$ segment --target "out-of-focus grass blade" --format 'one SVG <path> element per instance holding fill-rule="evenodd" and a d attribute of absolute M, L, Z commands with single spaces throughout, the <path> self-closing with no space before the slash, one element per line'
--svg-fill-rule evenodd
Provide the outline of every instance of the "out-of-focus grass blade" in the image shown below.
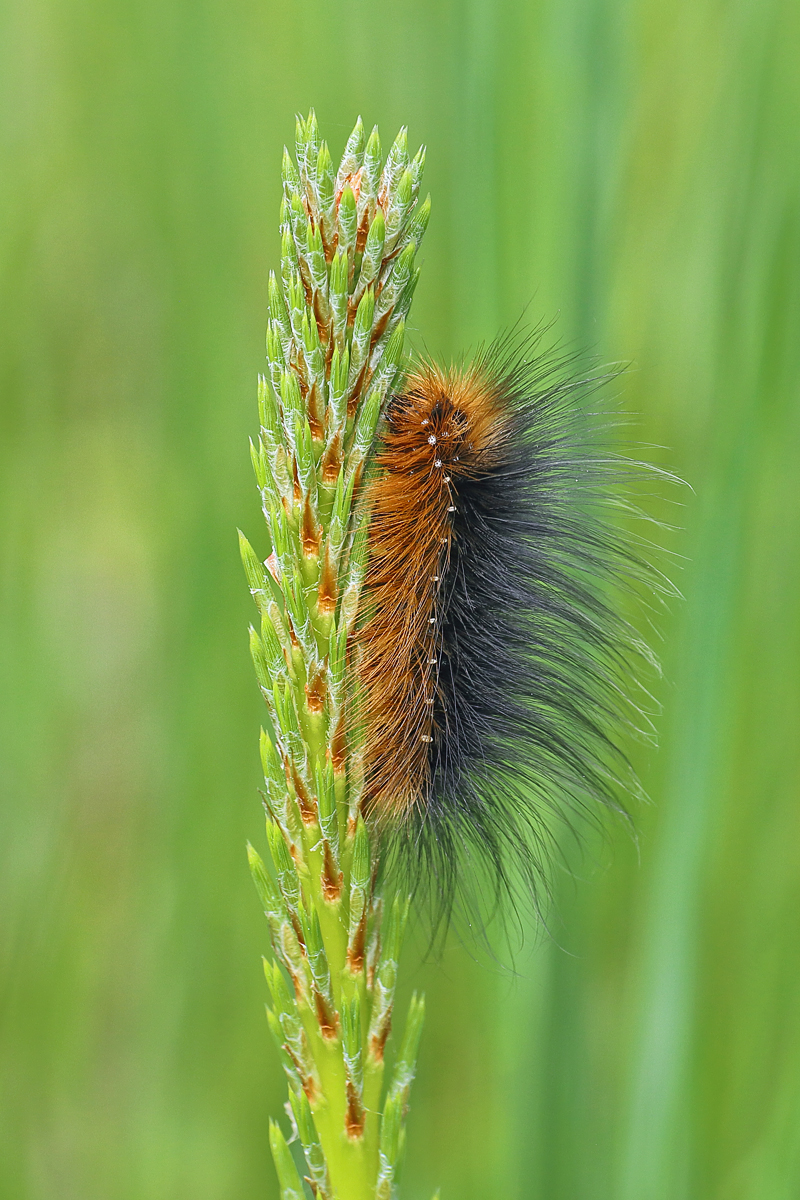
<path fill-rule="evenodd" d="M 643 416 L 632 436 L 670 449 L 643 452 L 692 482 L 671 546 L 692 558 L 677 580 L 687 597 L 668 617 L 661 754 L 636 751 L 654 806 L 640 815 L 640 861 L 620 838 L 613 863 L 559 888 L 554 941 L 517 963 L 520 979 L 455 952 L 407 979 L 429 999 L 402 1183 L 406 1195 L 534 1200 L 791 1200 L 798 1192 L 800 773 L 800 549 L 798 355 L 800 12 L 790 0 L 757 3 L 468 0 L 458 6 L 354 1 L 339 20 L 321 0 L 305 4 L 11 0 L 0 44 L 0 265 L 2 293 L 0 444 L 0 778 L 3 836 L 0 852 L 0 1193 L 61 1200 L 67 1187 L 87 1200 L 273 1195 L 266 1116 L 284 1089 L 264 1025 L 253 947 L 264 934 L 241 852 L 257 829 L 257 766 L 250 752 L 261 715 L 242 634 L 250 605 L 237 560 L 235 531 L 256 505 L 246 453 L 264 325 L 282 142 L 310 104 L 343 141 L 357 112 L 428 143 L 426 182 L 434 201 L 411 337 L 448 356 L 514 322 L 527 302 L 530 321 L 560 313 L 558 334 L 636 365 L 621 385 L 625 405 Z"/>

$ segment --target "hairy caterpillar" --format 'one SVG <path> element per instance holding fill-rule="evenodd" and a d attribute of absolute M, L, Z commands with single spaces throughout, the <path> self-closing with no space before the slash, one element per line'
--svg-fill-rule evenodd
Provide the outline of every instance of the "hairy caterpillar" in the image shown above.
<path fill-rule="evenodd" d="M 586 404 L 602 380 L 569 377 L 569 359 L 541 349 L 541 331 L 525 338 L 502 338 L 463 370 L 422 363 L 390 403 L 369 497 L 371 512 L 365 606 L 358 635 L 365 735 L 365 811 L 384 832 L 388 859 L 428 892 L 438 916 L 448 915 L 465 879 L 489 885 L 491 906 L 522 879 L 538 904 L 559 825 L 603 805 L 625 812 L 624 796 L 638 789 L 624 753 L 622 733 L 641 716 L 630 694 L 642 666 L 653 658 L 618 610 L 614 589 L 659 581 L 611 519 L 635 465 L 601 445 L 608 426 Z"/>

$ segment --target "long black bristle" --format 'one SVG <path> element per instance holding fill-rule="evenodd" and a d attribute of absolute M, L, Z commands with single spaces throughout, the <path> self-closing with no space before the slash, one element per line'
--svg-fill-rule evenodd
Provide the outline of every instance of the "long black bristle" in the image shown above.
<path fill-rule="evenodd" d="M 502 337 L 480 356 L 480 369 L 495 382 L 509 414 L 508 433 L 492 465 L 474 478 L 457 480 L 449 559 L 445 565 L 438 614 L 442 641 L 427 799 L 388 835 L 389 869 L 399 871 L 407 886 L 428 899 L 434 930 L 446 926 L 453 912 L 474 927 L 525 896 L 542 916 L 550 886 L 551 868 L 564 827 L 577 831 L 584 819 L 595 820 L 604 807 L 624 815 L 641 790 L 626 754 L 626 743 L 642 724 L 641 681 L 654 666 L 653 656 L 623 614 L 626 592 L 646 599 L 670 590 L 664 578 L 642 558 L 641 542 L 618 524 L 618 509 L 629 508 L 634 480 L 651 471 L 621 455 L 613 437 L 614 421 L 594 403 L 599 387 L 619 371 L 575 376 L 571 357 L 541 349 L 542 330 L 526 337 Z"/>

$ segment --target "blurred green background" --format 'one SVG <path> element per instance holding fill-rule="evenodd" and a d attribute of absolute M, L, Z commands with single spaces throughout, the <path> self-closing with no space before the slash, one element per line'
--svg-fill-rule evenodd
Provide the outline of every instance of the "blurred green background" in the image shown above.
<path fill-rule="evenodd" d="M 640 851 L 618 832 L 559 883 L 553 937 L 517 958 L 515 973 L 475 961 L 456 945 L 434 966 L 408 951 L 405 983 L 426 989 L 430 1011 L 413 1100 L 403 1197 L 426 1200 L 438 1184 L 444 1200 L 787 1200 L 800 1196 L 800 406 L 800 8 L 790 0 L 167 0 L 5 0 L 0 37 L 1 502 L 0 667 L 2 830 L 0 845 L 0 1196 L 14 1200 L 228 1200 L 276 1196 L 265 1131 L 285 1092 L 263 1015 L 265 928 L 245 865 L 244 839 L 261 837 L 257 742 L 261 711 L 246 645 L 250 600 L 237 556 L 236 525 L 258 538 L 259 518 L 246 441 L 256 424 L 255 375 L 262 365 L 267 270 L 278 261 L 279 154 L 298 110 L 314 105 L 335 155 L 359 111 L 390 141 L 401 123 L 429 147 L 426 181 L 435 202 L 413 317 L 417 343 L 448 357 L 512 322 L 531 299 L 530 317 L 560 315 L 559 334 L 632 366 L 620 393 L 654 459 L 689 480 L 675 534 L 664 534 L 684 598 L 663 621 L 660 751 L 635 751 L 652 805 L 639 813 Z"/>

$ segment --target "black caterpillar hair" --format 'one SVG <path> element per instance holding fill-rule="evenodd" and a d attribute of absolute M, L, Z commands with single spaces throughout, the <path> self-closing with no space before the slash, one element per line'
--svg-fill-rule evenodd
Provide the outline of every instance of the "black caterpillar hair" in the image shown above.
<path fill-rule="evenodd" d="M 627 815 L 630 797 L 642 794 L 624 748 L 630 734 L 645 725 L 643 679 L 657 667 L 652 653 L 623 613 L 625 593 L 651 598 L 670 592 L 668 581 L 643 558 L 645 542 L 619 523 L 636 511 L 631 490 L 651 471 L 614 448 L 615 421 L 591 404 L 603 384 L 619 372 L 574 375 L 575 358 L 544 347 L 542 329 L 526 336 L 510 333 L 482 352 L 468 368 L 445 371 L 425 361 L 389 405 L 378 476 L 371 485 L 372 514 L 365 618 L 359 636 L 367 704 L 365 809 L 383 832 L 385 869 L 429 899 L 435 928 L 456 909 L 474 925 L 476 904 L 486 922 L 507 896 L 526 892 L 541 915 L 561 826 L 578 832 L 583 818 L 595 819 L 603 807 Z"/>

